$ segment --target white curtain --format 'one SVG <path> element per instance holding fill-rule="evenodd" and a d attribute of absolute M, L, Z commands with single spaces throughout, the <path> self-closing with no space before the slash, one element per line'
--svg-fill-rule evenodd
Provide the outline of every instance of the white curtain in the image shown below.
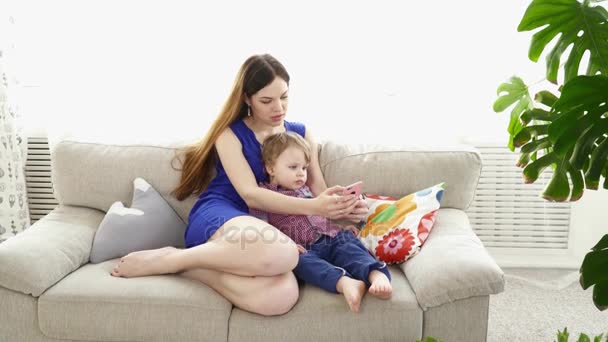
<path fill-rule="evenodd" d="M 7 40 L 0 40 L 0 242 L 4 241 L 29 227 L 30 223 L 24 170 L 27 152 L 27 143 L 22 134 L 23 130 L 18 104 L 19 90 L 19 84 L 12 67 L 15 50 L 15 43 L 10 37 L 14 37 L 15 23 L 12 17 L 4 17 L 0 26 L 2 33 L 9 33 L 3 37 Z"/>

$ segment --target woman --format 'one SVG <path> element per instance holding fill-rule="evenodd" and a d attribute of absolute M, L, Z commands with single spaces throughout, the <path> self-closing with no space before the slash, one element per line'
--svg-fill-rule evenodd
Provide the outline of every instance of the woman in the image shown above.
<path fill-rule="evenodd" d="M 326 187 L 319 165 L 317 153 L 313 153 L 307 184 L 316 197 L 309 199 L 291 197 L 258 187 L 258 183 L 266 180 L 261 159 L 261 144 L 268 135 L 289 130 L 300 134 L 311 144 L 313 152 L 318 150 L 310 132 L 301 124 L 284 120 L 287 111 L 289 76 L 283 65 L 269 54 L 249 57 L 240 69 L 230 94 L 222 110 L 201 142 L 186 148 L 180 183 L 173 193 L 179 201 L 193 194 L 200 195 L 190 213 L 185 236 L 187 249 L 178 249 L 171 247 L 130 253 L 119 261 L 112 272 L 113 276 L 130 277 L 176 273 L 201 282 L 211 287 L 241 309 L 264 315 L 280 315 L 290 310 L 298 299 L 298 284 L 292 272 L 298 261 L 298 250 L 294 242 L 274 227 L 249 214 L 249 207 L 275 213 L 299 215 L 318 215 L 334 219 L 347 219 L 358 223 L 368 211 L 366 203 L 351 196 L 337 196 L 344 190 L 342 186 Z"/>

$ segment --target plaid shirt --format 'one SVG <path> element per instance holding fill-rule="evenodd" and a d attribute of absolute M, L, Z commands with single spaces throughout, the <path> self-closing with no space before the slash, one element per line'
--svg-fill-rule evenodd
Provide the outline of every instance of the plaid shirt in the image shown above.
<path fill-rule="evenodd" d="M 344 230 L 339 226 L 334 224 L 328 219 L 321 216 L 313 215 L 288 215 L 272 213 L 250 208 L 250 214 L 260 217 L 267 217 L 268 223 L 272 225 L 291 238 L 294 242 L 303 246 L 307 247 L 313 243 L 322 235 L 326 235 L 335 237 L 339 231 Z M 267 183 L 260 183 L 259 186 L 289 196 L 303 198 L 312 198 L 314 197 L 307 184 L 296 190 L 287 189 L 280 186 Z"/>

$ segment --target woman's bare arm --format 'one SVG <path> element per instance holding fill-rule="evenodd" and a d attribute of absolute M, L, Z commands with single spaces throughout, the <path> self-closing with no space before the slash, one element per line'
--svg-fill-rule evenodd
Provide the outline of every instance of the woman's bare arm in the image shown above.
<path fill-rule="evenodd" d="M 243 199 L 249 207 L 280 214 L 313 215 L 318 214 L 313 200 L 304 198 L 298 198 L 284 195 L 277 192 L 259 187 L 256 181 L 255 176 L 242 152 L 242 145 L 234 133 L 230 128 L 226 128 L 220 135 L 216 141 L 215 146 L 222 164 L 229 179 L 238 193 Z"/>
<path fill-rule="evenodd" d="M 311 158 L 310 163 L 308 169 L 308 175 L 307 184 L 311 190 L 315 197 L 327 189 L 327 185 L 326 184 L 319 164 L 318 155 L 317 145 L 309 129 L 306 129 L 305 138 L 309 143 L 311 147 Z"/>

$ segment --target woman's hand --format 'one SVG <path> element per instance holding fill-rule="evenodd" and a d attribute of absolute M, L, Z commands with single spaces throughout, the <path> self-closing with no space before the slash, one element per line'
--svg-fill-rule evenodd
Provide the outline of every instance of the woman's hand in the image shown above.
<path fill-rule="evenodd" d="M 314 199 L 316 206 L 316 214 L 331 219 L 338 219 L 347 215 L 353 211 L 357 204 L 357 198 L 353 195 L 342 196 L 341 194 L 344 188 L 340 185 L 336 185 L 325 190 Z"/>
<path fill-rule="evenodd" d="M 362 199 L 358 199 L 354 208 L 350 213 L 343 216 L 342 218 L 349 221 L 354 223 L 358 223 L 363 220 L 368 213 L 369 212 L 369 208 L 366 201 Z"/>

